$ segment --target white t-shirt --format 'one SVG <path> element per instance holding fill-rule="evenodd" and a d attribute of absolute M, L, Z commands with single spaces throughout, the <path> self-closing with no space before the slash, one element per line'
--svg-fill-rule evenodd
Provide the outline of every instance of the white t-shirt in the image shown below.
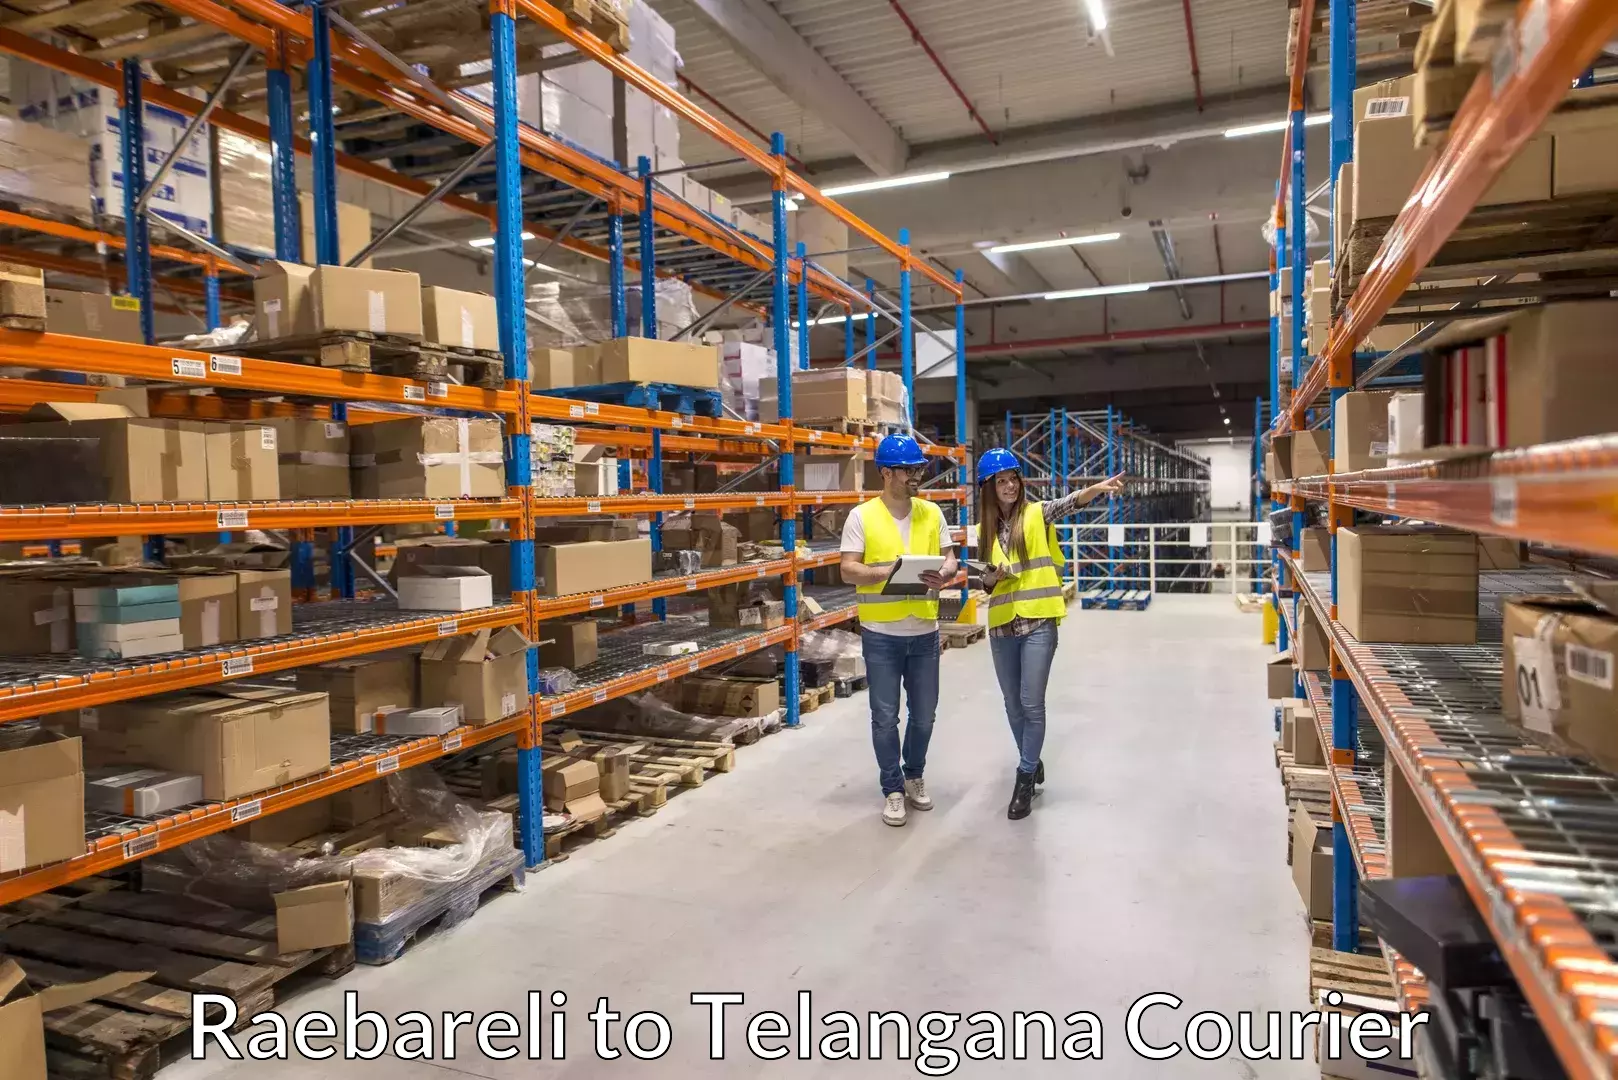
<path fill-rule="evenodd" d="M 912 616 L 907 616 L 899 620 L 879 622 L 861 622 L 862 630 L 897 636 L 918 636 L 938 630 L 938 621 Z M 847 517 L 842 534 L 839 551 L 863 556 L 865 551 L 865 537 L 861 512 L 857 509 Z M 939 553 L 948 553 L 955 545 L 947 522 L 939 515 Z M 902 547 L 909 548 L 912 513 L 902 517 L 894 516 Z"/>

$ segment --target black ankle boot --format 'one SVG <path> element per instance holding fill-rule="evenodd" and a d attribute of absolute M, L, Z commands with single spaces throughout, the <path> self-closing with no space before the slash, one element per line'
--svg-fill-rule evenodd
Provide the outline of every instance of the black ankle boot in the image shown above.
<path fill-rule="evenodd" d="M 1007 812 L 1008 819 L 1015 820 L 1027 817 L 1031 811 L 1031 806 L 1034 793 L 1034 778 L 1018 770 L 1015 775 L 1014 788 Z"/>
<path fill-rule="evenodd" d="M 1042 758 L 1037 763 L 1033 779 L 1034 785 L 1043 785 L 1045 782 L 1045 773 Z"/>

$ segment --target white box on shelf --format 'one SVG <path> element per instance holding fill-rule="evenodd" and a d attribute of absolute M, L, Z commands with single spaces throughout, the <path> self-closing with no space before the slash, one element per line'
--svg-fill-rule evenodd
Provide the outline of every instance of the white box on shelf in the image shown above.
<path fill-rule="evenodd" d="M 398 584 L 399 605 L 402 610 L 445 611 L 464 611 L 493 606 L 492 578 L 485 570 L 474 567 L 435 565 L 416 566 L 411 576 L 400 578 Z"/>

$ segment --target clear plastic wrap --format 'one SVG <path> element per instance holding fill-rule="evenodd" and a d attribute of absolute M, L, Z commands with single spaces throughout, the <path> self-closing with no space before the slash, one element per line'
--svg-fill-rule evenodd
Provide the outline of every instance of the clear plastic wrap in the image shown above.
<path fill-rule="evenodd" d="M 64 212 L 76 217 L 87 217 L 91 211 L 89 142 L 75 134 L 24 121 L 14 117 L 0 115 L 0 191 L 10 200 L 29 206 Z"/>
<path fill-rule="evenodd" d="M 760 717 L 703 717 L 684 712 L 655 693 L 631 695 L 594 707 L 579 715 L 574 721 L 580 729 L 610 732 L 617 734 L 716 741 L 733 741 L 738 737 L 758 728 L 761 722 Z"/>
<path fill-rule="evenodd" d="M 247 250 L 269 254 L 276 251 L 271 176 L 271 154 L 269 144 L 220 128 L 217 132 L 218 142 L 220 222 L 219 231 L 222 242 Z"/>
<path fill-rule="evenodd" d="M 610 287 L 605 283 L 591 283 L 569 278 L 558 281 L 537 282 L 530 289 L 529 308 L 542 326 L 533 343 L 539 346 L 564 348 L 612 339 L 611 298 Z M 656 286 L 659 336 L 667 340 L 697 318 L 691 286 L 683 281 L 660 279 Z M 629 337 L 639 335 L 641 306 L 639 286 L 630 286 L 625 290 Z"/>
<path fill-rule="evenodd" d="M 538 674 L 539 682 L 539 694 L 546 696 L 554 696 L 567 693 L 577 688 L 578 680 L 574 672 L 564 667 L 541 668 Z"/>
<path fill-rule="evenodd" d="M 840 629 L 826 629 L 807 632 L 800 637 L 798 650 L 801 658 L 818 661 L 833 660 L 849 657 L 859 657 L 863 655 L 860 635 Z"/>

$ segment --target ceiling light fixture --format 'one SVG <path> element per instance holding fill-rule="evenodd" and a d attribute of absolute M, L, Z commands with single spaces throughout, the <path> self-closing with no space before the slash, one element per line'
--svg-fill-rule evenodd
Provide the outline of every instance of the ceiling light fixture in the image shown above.
<path fill-rule="evenodd" d="M 1044 294 L 1043 299 L 1049 301 L 1076 298 L 1105 296 L 1145 292 L 1153 286 L 1148 283 L 1124 285 L 1105 286 L 1058 291 Z"/>
<path fill-rule="evenodd" d="M 1122 237 L 1120 232 L 1111 232 L 1039 241 L 1004 244 L 988 247 L 990 253 L 1002 254 L 1025 251 L 1072 246 L 1114 241 Z"/>
<path fill-rule="evenodd" d="M 809 320 L 808 325 L 811 327 L 825 325 L 833 325 L 845 323 L 848 317 L 843 315 L 838 315 L 834 316 L 825 316 Z M 791 326 L 793 330 L 799 329 L 802 324 L 798 322 L 793 322 Z"/>
<path fill-rule="evenodd" d="M 1093 33 L 1100 34 L 1108 29 L 1108 22 L 1107 15 L 1101 0 L 1085 0 L 1086 9 Z"/>
<path fill-rule="evenodd" d="M 469 241 L 469 245 L 475 248 L 488 248 L 494 246 L 496 242 L 496 237 L 492 236 L 482 237 Z M 527 241 L 535 239 L 535 234 L 526 231 L 522 233 L 522 240 Z"/>
<path fill-rule="evenodd" d="M 916 185 L 947 180 L 951 174 L 946 171 L 934 172 L 892 177 L 825 188 L 820 193 L 828 197 L 834 197 L 876 190 Z"/>
<path fill-rule="evenodd" d="M 1225 138 L 1236 138 L 1261 134 L 1284 132 L 1290 125 L 1290 118 L 1274 121 L 1242 126 L 1228 129 L 1223 133 Z M 1330 122 L 1330 113 L 1318 113 L 1305 118 L 1304 123 L 1306 127 L 1316 126 Z"/>

